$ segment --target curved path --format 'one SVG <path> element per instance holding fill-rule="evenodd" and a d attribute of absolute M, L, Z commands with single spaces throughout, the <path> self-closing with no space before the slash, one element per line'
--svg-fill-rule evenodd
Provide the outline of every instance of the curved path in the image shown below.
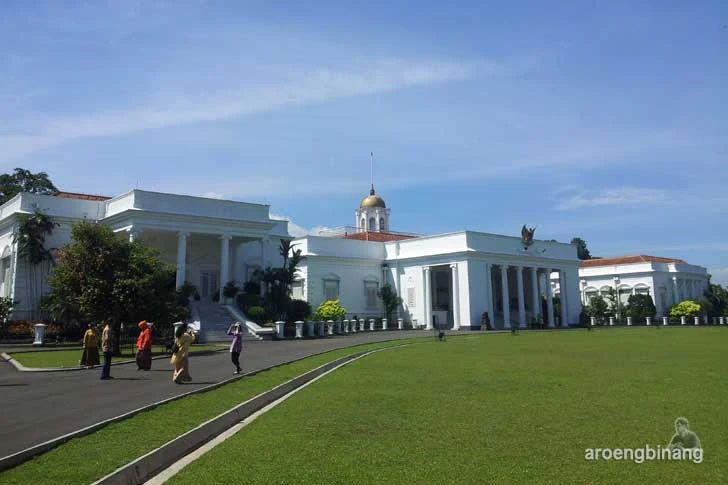
<path fill-rule="evenodd" d="M 211 355 L 192 356 L 190 366 L 193 383 L 176 386 L 171 379 L 171 366 L 167 359 L 154 360 L 150 372 L 137 371 L 135 364 L 112 366 L 111 374 L 116 379 L 100 381 L 100 368 L 85 371 L 63 372 L 19 372 L 8 362 L 0 361 L 0 458 L 46 441 L 159 401 L 230 378 L 234 369 L 228 352 L 219 352 Z M 241 362 L 245 373 L 298 359 L 316 353 L 364 343 L 416 337 L 425 337 L 433 334 L 423 331 L 388 331 L 340 336 L 325 339 L 245 342 Z"/>

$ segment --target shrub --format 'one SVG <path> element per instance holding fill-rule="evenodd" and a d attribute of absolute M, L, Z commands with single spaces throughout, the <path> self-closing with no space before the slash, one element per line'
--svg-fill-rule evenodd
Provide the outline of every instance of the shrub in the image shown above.
<path fill-rule="evenodd" d="M 627 316 L 639 320 L 643 320 L 649 317 L 654 318 L 656 315 L 656 308 L 650 295 L 642 294 L 635 294 L 629 296 L 626 312 Z"/>
<path fill-rule="evenodd" d="M 247 316 L 256 323 L 261 324 L 266 318 L 266 311 L 264 307 L 258 306 L 251 306 L 247 311 Z"/>
<path fill-rule="evenodd" d="M 322 303 L 316 310 L 316 318 L 322 320 L 338 320 L 343 318 L 346 314 L 346 309 L 340 305 L 340 300 L 327 300 Z"/>
<path fill-rule="evenodd" d="M 488 312 L 483 312 L 481 316 L 481 322 L 482 328 L 486 329 L 487 330 L 492 330 L 490 318 Z"/>
<path fill-rule="evenodd" d="M 257 294 L 239 293 L 236 298 L 236 303 L 239 308 L 244 312 L 246 312 L 248 308 L 256 306 L 262 306 L 262 298 Z"/>
<path fill-rule="evenodd" d="M 692 317 L 699 316 L 701 310 L 700 305 L 690 300 L 685 300 L 673 306 L 670 310 L 670 317 Z"/>
<path fill-rule="evenodd" d="M 12 298 L 8 297 L 2 297 L 0 300 L 0 323 L 4 323 L 12 311 L 15 303 L 16 303 Z"/>
<path fill-rule="evenodd" d="M 253 281 L 247 281 L 243 286 L 243 292 L 247 294 L 251 294 L 260 295 L 261 291 L 261 287 L 259 282 Z"/>
<path fill-rule="evenodd" d="M 186 301 L 191 297 L 197 292 L 197 288 L 189 282 L 185 281 L 181 287 L 177 290 L 182 298 Z"/>
<path fill-rule="evenodd" d="M 304 320 L 309 317 L 312 313 L 312 308 L 310 304 L 304 300 L 300 300 L 294 299 L 289 302 L 287 313 L 288 321 L 295 321 Z"/>
<path fill-rule="evenodd" d="M 597 295 L 592 297 L 588 305 L 584 306 L 584 312 L 590 317 L 595 317 L 599 323 L 607 315 L 609 308 L 607 303 L 601 295 Z"/>
<path fill-rule="evenodd" d="M 212 302 L 219 302 L 220 298 L 220 294 L 219 291 L 215 291 L 212 296 Z"/>
<path fill-rule="evenodd" d="M 227 282 L 223 289 L 223 296 L 226 298 L 234 298 L 237 294 L 239 292 L 239 288 L 235 285 L 234 281 L 230 281 L 228 282 Z"/>

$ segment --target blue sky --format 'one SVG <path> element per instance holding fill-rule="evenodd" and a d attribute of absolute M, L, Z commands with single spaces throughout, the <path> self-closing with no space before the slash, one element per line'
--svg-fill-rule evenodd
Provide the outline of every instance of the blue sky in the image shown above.
<path fill-rule="evenodd" d="M 283 2 L 147 1 L 120 0 L 85 2 L 4 1 L 0 6 L 0 167 L 5 172 L 17 166 L 47 172 L 62 190 L 113 195 L 135 188 L 269 203 L 273 213 L 291 218 L 297 231 L 354 224 L 353 211 L 369 186 L 369 152 L 375 152 L 375 185 L 392 210 L 392 229 L 431 234 L 467 229 L 518 235 L 523 224 L 538 227 L 535 237 L 568 241 L 574 236 L 585 238 L 593 255 L 650 254 L 682 258 L 709 268 L 715 282 L 728 284 L 728 82 L 728 3 L 720 2 L 540 2 L 413 3 L 409 2 Z"/>

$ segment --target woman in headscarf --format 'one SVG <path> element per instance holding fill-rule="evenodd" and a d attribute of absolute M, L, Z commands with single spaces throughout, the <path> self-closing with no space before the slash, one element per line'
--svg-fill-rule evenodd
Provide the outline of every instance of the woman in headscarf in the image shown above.
<path fill-rule="evenodd" d="M 236 366 L 236 370 L 233 374 L 240 374 L 241 370 L 239 359 L 242 348 L 242 335 L 239 322 L 236 322 L 228 329 L 227 334 L 232 336 L 232 340 L 230 348 L 232 363 Z"/>
<path fill-rule="evenodd" d="M 89 324 L 83 338 L 83 350 L 81 362 L 81 366 L 85 368 L 91 368 L 99 364 L 99 354 L 97 344 L 97 337 L 93 325 Z"/>
<path fill-rule="evenodd" d="M 195 336 L 192 330 L 188 330 L 187 325 L 183 323 L 175 330 L 175 346 L 171 362 L 176 367 L 173 376 L 173 381 L 178 384 L 185 382 L 191 382 L 192 379 L 189 372 L 189 351 L 191 344 L 195 341 Z"/>
<path fill-rule="evenodd" d="M 146 321 L 144 320 L 138 323 L 140 331 L 136 344 L 137 348 L 136 361 L 139 370 L 143 370 L 147 371 L 151 369 L 151 350 L 152 346 L 151 329 Z"/>

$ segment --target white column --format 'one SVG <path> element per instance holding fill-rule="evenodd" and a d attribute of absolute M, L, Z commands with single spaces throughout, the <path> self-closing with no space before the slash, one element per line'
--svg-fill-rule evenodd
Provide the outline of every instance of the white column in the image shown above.
<path fill-rule="evenodd" d="M 399 266 L 395 265 L 393 269 L 394 273 L 394 289 L 398 297 L 402 298 L 404 303 L 404 298 L 401 293 L 401 279 L 399 273 Z M 402 302 L 397 308 L 392 316 L 395 319 L 399 314 L 400 308 L 403 304 Z"/>
<path fill-rule="evenodd" d="M 186 232 L 178 232 L 177 258 L 176 279 L 176 287 L 179 288 L 184 284 L 185 280 L 186 260 L 187 242 L 187 238 L 190 234 Z"/>
<path fill-rule="evenodd" d="M 485 291 L 486 301 L 486 310 L 492 323 L 494 321 L 494 310 L 493 312 L 494 304 L 493 298 L 492 277 L 492 265 L 489 263 L 485 263 L 485 271 L 486 287 Z"/>
<path fill-rule="evenodd" d="M 424 281 L 424 297 L 423 301 L 424 307 L 424 314 L 426 321 L 425 323 L 427 331 L 432 329 L 432 318 L 431 295 L 431 282 L 430 277 L 431 271 L 430 267 L 424 267 L 424 275 L 423 273 Z"/>
<path fill-rule="evenodd" d="M 229 265 L 230 247 L 229 245 L 231 236 L 227 235 L 223 235 L 220 237 L 221 241 L 220 275 L 220 283 L 219 287 L 220 295 L 220 303 L 225 304 L 223 293 L 224 287 L 229 280 Z"/>
<path fill-rule="evenodd" d="M 547 307 L 548 327 L 552 329 L 555 325 L 553 302 L 553 298 L 551 286 L 550 277 L 552 270 L 549 268 L 547 268 L 545 274 L 545 282 L 547 293 Z"/>
<path fill-rule="evenodd" d="M 458 266 L 457 262 L 450 265 L 452 276 L 453 298 L 453 330 L 460 330 L 460 312 L 459 289 Z"/>
<path fill-rule="evenodd" d="M 672 276 L 673 283 L 674 303 L 676 304 L 680 302 L 679 292 L 678 285 L 678 280 L 676 276 Z"/>
<path fill-rule="evenodd" d="M 540 310 L 540 297 L 538 287 L 538 268 L 532 266 L 531 270 L 532 294 L 532 310 L 533 316 L 535 319 Z"/>
<path fill-rule="evenodd" d="M 500 266 L 501 270 L 501 277 L 502 297 L 502 301 L 504 320 L 504 328 L 511 328 L 510 317 L 509 297 L 508 280 L 507 275 L 508 265 L 503 264 Z"/>
<path fill-rule="evenodd" d="M 518 316 L 519 320 L 519 328 L 526 328 L 526 319 L 525 300 L 523 280 L 523 266 L 516 266 L 517 276 L 517 282 L 518 302 L 519 312 Z"/>
<path fill-rule="evenodd" d="M 568 309 L 569 307 L 568 302 L 567 287 L 566 274 L 563 269 L 559 271 L 560 298 L 561 316 L 561 324 L 563 328 L 567 328 L 570 320 L 569 319 Z"/>

